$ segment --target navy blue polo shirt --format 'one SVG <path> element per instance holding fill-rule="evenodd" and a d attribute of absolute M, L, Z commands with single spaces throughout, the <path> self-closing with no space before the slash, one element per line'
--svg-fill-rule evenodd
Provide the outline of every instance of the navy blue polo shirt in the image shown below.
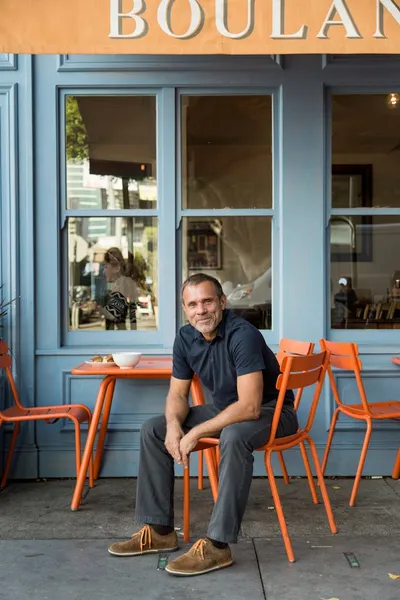
<path fill-rule="evenodd" d="M 194 374 L 198 375 L 202 384 L 211 392 L 214 405 L 221 410 L 238 400 L 237 387 L 237 377 L 259 371 L 263 372 L 263 397 L 262 404 L 275 406 L 278 395 L 276 381 L 280 371 L 278 362 L 273 352 L 267 345 L 260 331 L 243 318 L 235 316 L 230 310 L 225 310 L 215 338 L 210 342 L 205 339 L 202 334 L 189 324 L 182 327 L 179 331 L 175 339 L 173 351 L 173 377 L 183 380 L 191 380 Z M 284 404 L 293 405 L 294 399 L 293 392 L 288 390 Z"/>

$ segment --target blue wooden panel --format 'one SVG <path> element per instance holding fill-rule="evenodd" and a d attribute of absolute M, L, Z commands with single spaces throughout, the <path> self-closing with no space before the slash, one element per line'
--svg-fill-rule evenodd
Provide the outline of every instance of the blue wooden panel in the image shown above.
<path fill-rule="evenodd" d="M 4 284 L 5 298 L 17 298 L 17 302 L 11 306 L 6 328 L 2 333 L 12 349 L 14 361 L 13 371 L 17 381 L 17 386 L 23 402 L 29 406 L 34 404 L 34 321 L 33 312 L 34 294 L 33 279 L 34 275 L 33 228 L 33 209 L 32 96 L 31 57 L 11 55 L 1 55 L 0 64 L 0 72 L 1 182 L 1 280 Z M 26 423 L 17 443 L 19 460 L 14 463 L 10 476 L 35 477 L 37 472 L 37 449 L 34 442 L 34 426 Z M 7 446 L 9 439 L 9 432 L 4 438 Z"/>
<path fill-rule="evenodd" d="M 0 71 L 4 71 L 17 70 L 18 66 L 18 59 L 17 55 L 13 54 L 5 53 L 0 53 Z"/>
<path fill-rule="evenodd" d="M 178 213 L 177 98 L 180 90 L 219 92 L 249 93 L 256 88 L 274 92 L 274 211 L 274 303 L 280 309 L 275 331 L 265 336 L 274 349 L 281 336 L 317 341 L 328 333 L 327 310 L 327 265 L 326 254 L 327 194 L 330 168 L 329 97 L 330 91 L 377 93 L 400 88 L 400 69 L 393 68 L 399 61 L 391 59 L 383 64 L 381 58 L 351 58 L 311 56 L 289 56 L 278 66 L 268 57 L 224 57 L 218 58 L 168 57 L 18 56 L 0 55 L 0 148 L 2 209 L 1 274 L 11 291 L 21 296 L 18 310 L 12 317 L 11 339 L 16 351 L 18 386 L 27 405 L 83 401 L 92 407 L 100 381 L 70 376 L 71 368 L 100 349 L 94 344 L 83 348 L 63 346 L 60 316 L 60 255 L 59 224 L 61 219 L 60 154 L 57 139 L 61 129 L 58 102 L 63 93 L 74 89 L 77 94 L 95 90 L 104 93 L 144 89 L 158 92 L 158 146 L 160 165 L 160 283 L 165 291 L 160 309 L 160 344 L 151 343 L 145 350 L 160 353 L 170 350 L 176 328 L 177 285 L 179 271 L 176 229 Z M 165 383 L 126 383 L 118 385 L 106 445 L 104 474 L 110 476 L 136 475 L 140 425 L 150 415 L 162 412 L 167 387 Z M 25 426 L 20 441 L 14 475 L 34 478 L 37 474 L 37 443 L 41 476 L 74 476 L 74 435 L 70 424 L 60 422 L 52 426 L 41 424 L 36 428 Z M 380 399 L 398 398 L 400 370 L 391 364 L 391 355 L 400 353 L 400 331 L 334 332 L 343 339 L 359 341 L 364 366 L 367 393 Z M 363 427 L 340 420 L 328 467 L 329 474 L 354 475 L 363 438 Z M 365 474 L 390 474 L 400 434 L 397 424 L 379 425 L 373 433 Z M 334 406 L 328 384 L 321 398 L 313 431 L 319 452 L 323 452 L 329 422 Z M 356 392 L 351 374 L 338 374 L 339 389 L 350 399 Z M 291 474 L 304 474 L 298 451 L 288 453 L 287 465 Z M 260 453 L 255 460 L 255 475 L 265 474 Z M 306 415 L 309 396 L 304 396 L 300 418 Z M 110 345 L 119 343 L 109 337 Z"/>

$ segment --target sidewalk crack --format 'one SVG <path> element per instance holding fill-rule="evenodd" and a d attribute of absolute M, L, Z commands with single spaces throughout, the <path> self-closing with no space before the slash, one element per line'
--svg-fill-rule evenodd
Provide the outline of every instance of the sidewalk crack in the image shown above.
<path fill-rule="evenodd" d="M 267 598 L 262 576 L 261 571 L 259 559 L 257 552 L 257 551 L 254 538 L 252 538 L 252 542 L 255 555 L 259 574 L 262 591 L 264 599 L 265 600 L 267 600 Z"/>

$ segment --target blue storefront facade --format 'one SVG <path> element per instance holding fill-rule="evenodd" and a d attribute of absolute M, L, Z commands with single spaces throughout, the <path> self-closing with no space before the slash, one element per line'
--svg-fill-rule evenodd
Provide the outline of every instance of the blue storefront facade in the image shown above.
<path fill-rule="evenodd" d="M 147 355 L 171 354 L 174 336 L 182 321 L 179 292 L 181 281 L 189 274 L 203 270 L 221 280 L 231 309 L 251 320 L 275 351 L 282 337 L 318 342 L 320 338 L 359 343 L 368 398 L 376 401 L 400 398 L 400 372 L 391 359 L 400 352 L 400 59 L 394 56 L 317 55 L 257 56 L 6 55 L 0 56 L 1 281 L 5 299 L 16 297 L 3 333 L 13 351 L 15 373 L 21 398 L 29 405 L 83 402 L 92 408 L 100 380 L 96 377 L 75 377 L 69 371 L 80 362 L 121 349 L 138 350 Z M 118 382 L 109 427 L 102 476 L 136 476 L 140 426 L 150 416 L 162 411 L 167 388 L 165 382 Z M 54 425 L 25 424 L 19 438 L 12 476 L 22 478 L 74 476 L 74 431 L 62 420 Z M 339 421 L 327 473 L 354 475 L 365 431 L 362 423 Z M 376 424 L 364 473 L 368 475 L 390 475 L 400 439 L 399 423 Z M 319 452 L 323 451 L 335 402 L 327 384 L 319 406 L 313 433 Z M 117 322 L 108 304 L 110 293 L 119 293 L 136 308 L 136 318 L 127 315 Z M 337 374 L 338 388 L 346 402 L 356 401 L 356 384 L 350 372 Z M 300 454 L 288 453 L 287 465 L 291 475 L 303 475 Z M 105 264 L 123 262 L 123 283 L 105 274 Z M 256 458 L 255 474 L 264 474 L 261 457 Z M 2 440 L 3 453 L 10 439 L 6 428 Z"/>

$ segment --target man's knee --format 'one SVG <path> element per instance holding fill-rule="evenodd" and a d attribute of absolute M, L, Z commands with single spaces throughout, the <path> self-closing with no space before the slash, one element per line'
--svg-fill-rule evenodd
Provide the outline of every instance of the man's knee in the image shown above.
<path fill-rule="evenodd" d="M 142 424 L 140 432 L 141 439 L 147 439 L 155 437 L 159 439 L 165 439 L 166 431 L 166 423 L 164 415 L 157 415 L 147 420 Z"/>
<path fill-rule="evenodd" d="M 243 430 L 240 426 L 240 423 L 236 423 L 228 426 L 223 429 L 220 435 L 220 447 L 244 444 L 245 440 L 243 434 Z"/>

